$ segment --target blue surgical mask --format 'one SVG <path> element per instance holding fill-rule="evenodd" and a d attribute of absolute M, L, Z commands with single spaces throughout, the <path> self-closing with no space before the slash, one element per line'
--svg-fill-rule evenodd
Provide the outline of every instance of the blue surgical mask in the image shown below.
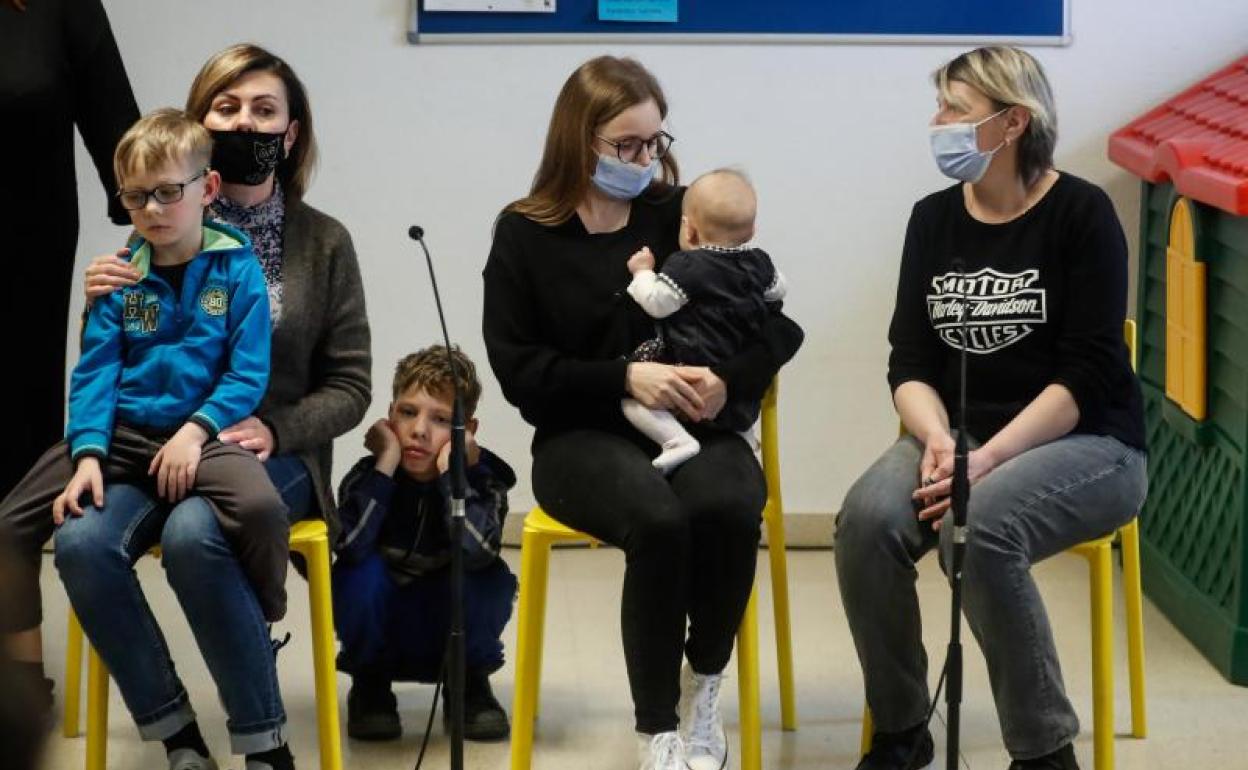
<path fill-rule="evenodd" d="M 602 192 L 611 197 L 622 200 L 630 200 L 640 195 L 650 184 L 654 178 L 660 165 L 659 161 L 653 161 L 647 166 L 642 166 L 632 163 L 623 162 L 616 157 L 600 154 L 596 168 L 591 180 Z"/>
<path fill-rule="evenodd" d="M 1004 113 L 1006 108 L 976 123 L 957 123 L 934 126 L 930 127 L 930 141 L 932 153 L 936 163 L 942 173 L 956 180 L 973 183 L 979 181 L 985 173 L 994 155 L 1005 143 L 990 151 L 982 151 L 978 149 L 977 128 L 984 123 Z"/>

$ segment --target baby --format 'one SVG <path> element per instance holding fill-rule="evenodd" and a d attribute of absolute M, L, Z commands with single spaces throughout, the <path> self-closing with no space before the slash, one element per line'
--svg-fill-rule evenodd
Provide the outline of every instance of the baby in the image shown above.
<path fill-rule="evenodd" d="M 679 244 L 682 250 L 669 256 L 656 274 L 654 257 L 648 248 L 641 249 L 627 261 L 633 277 L 627 291 L 650 316 L 658 320 L 658 336 L 640 345 L 630 360 L 713 367 L 737 354 L 744 346 L 758 338 L 773 304 L 785 296 L 785 281 L 764 251 L 747 245 L 754 234 L 757 203 L 754 188 L 744 174 L 727 168 L 706 173 L 691 184 L 684 196 Z M 647 408 L 633 398 L 622 400 L 623 413 L 633 426 L 662 447 L 652 464 L 667 475 L 700 451 L 700 444 L 668 410 Z M 731 396 L 712 424 L 721 428 L 741 432 L 751 428 L 760 412 L 759 400 L 734 400 Z"/>

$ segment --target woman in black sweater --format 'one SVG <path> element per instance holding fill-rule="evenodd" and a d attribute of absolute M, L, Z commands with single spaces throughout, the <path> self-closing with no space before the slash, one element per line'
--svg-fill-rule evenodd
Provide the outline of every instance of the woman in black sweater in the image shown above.
<path fill-rule="evenodd" d="M 752 585 L 766 483 L 750 448 L 738 434 L 716 430 L 706 423 L 722 409 L 728 391 L 759 399 L 778 370 L 800 347 L 802 330 L 778 312 L 768 321 L 762 340 L 719 366 L 709 368 L 628 362 L 628 355 L 653 333 L 653 321 L 627 295 L 629 255 L 647 245 L 660 263 L 676 249 L 682 193 L 668 135 L 661 129 L 668 107 L 656 79 L 635 61 L 602 56 L 579 67 L 566 82 L 555 105 L 543 156 L 530 195 L 509 205 L 498 220 L 486 269 L 483 331 L 490 362 L 505 395 L 534 427 L 533 491 L 545 510 L 560 521 L 624 549 L 627 559 L 621 622 L 643 768 L 720 768 L 727 751 L 717 709 L 717 692 Z M 619 403 L 625 396 L 684 415 L 704 449 L 667 479 L 650 464 L 656 447 L 624 421 Z M 682 652 L 690 664 L 681 676 Z"/>
<path fill-rule="evenodd" d="M 985 655 L 1011 768 L 1077 768 L 1071 744 L 1080 726 L 1065 692 L 1047 616 L 1029 566 L 1078 543 L 1113 531 L 1138 513 L 1146 487 L 1141 399 L 1122 336 L 1127 284 L 1127 251 L 1122 231 L 1108 197 L 1098 187 L 1052 167 L 1057 122 L 1050 89 L 1039 63 L 1017 48 L 985 48 L 963 54 L 935 73 L 941 104 L 930 131 L 934 155 L 942 171 L 961 182 L 916 203 L 907 230 L 890 339 L 889 384 L 906 432 L 850 489 L 839 516 L 835 552 L 839 585 L 860 660 L 877 733 L 860 770 L 908 770 L 928 765 L 934 751 L 924 720 L 929 698 L 915 586 L 915 562 L 938 544 L 947 555 L 953 526 L 944 518 L 949 509 L 961 348 L 968 348 L 967 424 L 971 489 L 963 578 L 965 615 Z M 962 311 L 968 312 L 963 340 Z"/>

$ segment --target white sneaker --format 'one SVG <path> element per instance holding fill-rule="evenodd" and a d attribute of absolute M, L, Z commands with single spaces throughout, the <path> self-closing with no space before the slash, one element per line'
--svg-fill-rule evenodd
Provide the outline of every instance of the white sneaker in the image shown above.
<path fill-rule="evenodd" d="M 218 765 L 210 756 L 206 757 L 197 753 L 193 748 L 182 748 L 170 752 L 167 757 L 169 770 L 218 770 Z"/>
<path fill-rule="evenodd" d="M 679 732 L 671 731 L 651 735 L 638 733 L 639 770 L 686 770 L 685 752 Z"/>
<path fill-rule="evenodd" d="M 705 675 L 698 674 L 686 663 L 681 672 L 681 695 L 679 707 L 680 735 L 685 745 L 686 765 L 689 770 L 723 770 L 727 761 L 727 741 L 719 709 L 719 691 L 723 678 L 723 674 Z"/>

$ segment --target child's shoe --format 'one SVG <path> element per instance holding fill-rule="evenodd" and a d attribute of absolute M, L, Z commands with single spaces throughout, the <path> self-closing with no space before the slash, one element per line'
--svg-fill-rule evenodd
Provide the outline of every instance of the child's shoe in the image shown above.
<path fill-rule="evenodd" d="M 397 710 L 397 701 L 392 691 L 388 680 L 367 678 L 356 676 L 349 691 L 347 705 L 348 717 L 347 734 L 354 739 L 368 741 L 396 740 L 402 733 L 402 727 Z"/>
<path fill-rule="evenodd" d="M 498 741 L 509 737 L 510 729 L 507 714 L 493 693 L 486 673 L 469 669 L 465 673 L 464 714 L 464 739 L 474 741 Z M 450 725 L 448 700 L 449 696 L 448 690 L 444 686 L 443 691 L 443 726 L 449 731 Z"/>
<path fill-rule="evenodd" d="M 168 764 L 169 770 L 218 770 L 218 765 L 211 757 L 202 755 L 194 749 L 188 748 L 181 748 L 168 753 Z"/>

